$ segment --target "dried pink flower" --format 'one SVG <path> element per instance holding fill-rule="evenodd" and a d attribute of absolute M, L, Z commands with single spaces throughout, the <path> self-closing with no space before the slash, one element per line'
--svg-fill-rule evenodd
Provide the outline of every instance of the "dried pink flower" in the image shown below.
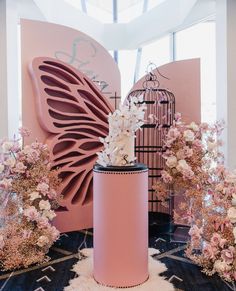
<path fill-rule="evenodd" d="M 9 178 L 3 178 L 0 182 L 0 189 L 6 190 L 6 191 L 11 189 L 12 184 L 12 180 L 11 178 L 7 179 Z"/>
<path fill-rule="evenodd" d="M 38 239 L 37 244 L 39 247 L 43 247 L 49 243 L 49 240 L 47 236 L 40 236 Z"/>
<path fill-rule="evenodd" d="M 212 246 L 216 246 L 215 247 L 219 246 L 220 243 L 222 239 L 220 234 L 215 232 L 214 234 L 213 232 L 213 234 L 210 241 Z"/>
<path fill-rule="evenodd" d="M 56 193 L 56 189 L 59 185 L 59 181 L 56 170 L 51 170 L 51 166 L 49 160 L 49 153 L 46 146 L 40 143 L 36 142 L 30 145 L 26 145 L 21 148 L 19 140 L 9 141 L 5 140 L 0 143 L 2 148 L 0 152 L 0 188 L 3 194 L 1 199 L 3 210 L 0 215 L 4 215 L 5 221 L 4 225 L 0 230 L 0 257 L 1 267 L 6 270 L 11 270 L 23 267 L 24 268 L 36 263 L 41 263 L 47 260 L 45 256 L 49 248 L 58 237 L 58 233 L 53 226 L 48 222 L 56 216 L 54 210 L 57 206 L 59 197 Z M 37 191 L 37 187 L 42 192 Z"/>
<path fill-rule="evenodd" d="M 2 250 L 3 249 L 5 244 L 3 235 L 0 235 L 0 250 Z"/>
<path fill-rule="evenodd" d="M 202 250 L 204 256 L 208 259 L 215 259 L 215 258 L 217 254 L 217 248 L 211 245 L 212 244 L 208 244 L 203 248 L 203 252 Z"/>
<path fill-rule="evenodd" d="M 29 206 L 31 207 L 26 208 L 23 213 L 24 213 L 24 217 L 25 215 L 29 221 L 37 221 L 39 217 L 39 212 L 37 210 L 34 206 Z"/>
<path fill-rule="evenodd" d="M 26 129 L 28 128 L 21 127 L 20 129 L 19 127 L 19 132 L 22 137 L 26 137 L 30 135 L 30 130 Z"/>
<path fill-rule="evenodd" d="M 19 173 L 24 173 L 27 168 L 23 163 L 24 162 L 17 162 L 14 168 L 14 172 Z"/>
<path fill-rule="evenodd" d="M 222 250 L 221 254 L 221 258 L 228 264 L 231 264 L 234 260 L 235 252 L 235 248 L 231 246 L 227 249 Z"/>
<path fill-rule="evenodd" d="M 42 182 L 38 184 L 36 188 L 36 190 L 40 192 L 44 195 L 47 195 L 49 189 L 49 185 L 44 182 Z"/>
<path fill-rule="evenodd" d="M 189 233 L 191 238 L 188 247 L 185 254 L 197 264 L 203 267 L 203 271 L 209 275 L 216 272 L 225 280 L 230 281 L 235 280 L 236 264 L 236 188 L 236 171 L 231 172 L 226 169 L 223 164 L 224 158 L 219 148 L 222 143 L 218 137 L 222 131 L 222 123 L 218 122 L 212 125 L 191 123 L 187 124 L 179 120 L 173 124 L 166 136 L 166 152 L 162 155 L 166 162 L 166 166 L 162 173 L 161 181 L 157 181 L 153 186 L 157 196 L 162 201 L 164 206 L 171 193 L 179 196 L 179 204 L 174 211 L 174 218 L 178 223 L 191 224 L 192 226 Z M 196 254 L 195 249 L 201 250 Z"/>

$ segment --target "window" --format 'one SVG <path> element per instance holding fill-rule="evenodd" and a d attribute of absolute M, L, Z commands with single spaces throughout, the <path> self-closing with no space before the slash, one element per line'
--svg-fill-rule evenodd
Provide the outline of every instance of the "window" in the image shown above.
<path fill-rule="evenodd" d="M 135 68 L 136 62 L 137 50 L 121 50 L 119 51 L 118 64 L 121 75 L 121 92 L 122 100 L 124 99 L 130 90 L 133 86 L 134 82 L 134 78 Z"/>
<path fill-rule="evenodd" d="M 127 3 L 127 0 L 123 1 L 117 1 L 118 7 L 118 22 L 122 23 L 126 23 L 129 22 L 135 18 L 139 17 L 143 12 L 143 1 L 130 1 L 130 3 Z"/>
<path fill-rule="evenodd" d="M 176 49 L 175 54 L 176 60 L 181 60 L 193 58 L 201 58 L 201 111 L 202 121 L 207 122 L 214 122 L 216 119 L 216 58 L 215 35 L 215 22 L 211 21 L 207 21 L 209 22 L 200 23 L 191 27 L 187 29 L 177 32 L 175 36 L 175 47 Z"/>
<path fill-rule="evenodd" d="M 139 78 L 143 77 L 146 73 L 147 65 L 151 62 L 155 64 L 158 67 L 162 65 L 171 61 L 170 58 L 170 36 L 168 35 L 166 36 L 161 38 L 143 47 L 142 50 L 141 60 L 139 74 L 138 73 Z"/>

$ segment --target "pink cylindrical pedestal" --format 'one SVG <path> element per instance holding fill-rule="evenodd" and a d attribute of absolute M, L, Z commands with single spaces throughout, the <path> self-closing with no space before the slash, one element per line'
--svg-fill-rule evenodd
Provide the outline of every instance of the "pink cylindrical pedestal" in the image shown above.
<path fill-rule="evenodd" d="M 94 256 L 94 279 L 101 284 L 114 287 L 129 287 L 141 284 L 148 279 L 148 168 L 142 164 L 138 164 L 130 167 L 103 167 L 96 165 L 94 168 Z"/>

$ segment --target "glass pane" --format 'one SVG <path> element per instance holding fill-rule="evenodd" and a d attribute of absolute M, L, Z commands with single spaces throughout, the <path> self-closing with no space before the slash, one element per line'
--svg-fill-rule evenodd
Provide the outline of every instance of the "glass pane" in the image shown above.
<path fill-rule="evenodd" d="M 170 62 L 170 36 L 168 35 L 164 37 L 157 40 L 150 44 L 143 47 L 142 50 L 141 60 L 139 74 L 139 78 L 140 78 L 146 74 L 146 70 L 148 65 L 150 62 L 154 63 L 157 67 L 166 63 Z"/>
<path fill-rule="evenodd" d="M 162 3 L 163 2 L 167 0 L 148 0 L 148 10 L 150 10 L 155 7 Z"/>
<path fill-rule="evenodd" d="M 200 23 L 189 28 L 176 33 L 176 60 L 181 60 L 200 57 L 201 61 L 201 111 L 202 121 L 209 122 L 213 122 L 216 118 L 216 58 L 215 35 L 215 22 L 203 22 L 205 23 Z"/>
<path fill-rule="evenodd" d="M 118 1 L 118 22 L 119 22 L 123 23 L 128 22 L 135 18 L 140 16 L 142 14 L 143 6 L 143 1 L 131 1 L 128 3 L 129 1 L 126 1 L 126 6 L 122 5 L 122 1 Z"/>
<path fill-rule="evenodd" d="M 81 12 L 82 10 L 82 8 L 81 1 L 75 0 L 66 0 L 66 2 L 75 7 L 75 8 L 80 10 Z"/>
<path fill-rule="evenodd" d="M 88 15 L 104 23 L 113 23 L 113 0 L 85 0 L 85 3 Z M 143 12 L 143 8 L 145 0 L 117 0 L 117 4 L 118 22 L 124 23 L 132 20 L 140 16 Z M 167 0 L 148 0 L 147 11 L 157 6 Z M 65 1 L 81 11 L 83 11 L 82 7 L 81 0 L 65 0 Z"/>
<path fill-rule="evenodd" d="M 136 60 L 137 50 L 120 50 L 119 53 L 118 61 L 118 65 L 120 70 L 121 76 L 121 89 L 122 95 L 121 93 L 122 99 L 123 101 L 124 99 L 132 87 L 133 85 L 134 79 L 134 75 Z"/>
<path fill-rule="evenodd" d="M 113 22 L 113 1 L 111 0 L 105 0 L 103 1 L 86 1 L 87 14 L 92 17 L 104 23 L 109 23 Z"/>

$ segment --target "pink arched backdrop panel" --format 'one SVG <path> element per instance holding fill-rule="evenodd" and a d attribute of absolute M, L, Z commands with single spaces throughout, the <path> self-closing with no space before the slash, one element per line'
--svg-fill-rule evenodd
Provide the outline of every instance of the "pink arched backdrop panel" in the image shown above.
<path fill-rule="evenodd" d="M 22 94 L 23 98 L 22 113 L 23 126 L 31 130 L 32 134 L 26 143 L 36 138 L 40 141 L 48 143 L 54 166 L 61 166 L 60 172 L 63 179 L 60 190 L 65 195 L 61 203 L 62 209 L 57 212 L 57 216 L 54 222 L 61 232 L 77 230 L 92 227 L 92 208 L 93 204 L 92 193 L 92 167 L 96 159 L 96 152 L 101 148 L 97 136 L 105 136 L 107 132 L 107 120 L 105 116 L 112 108 L 110 96 L 120 96 L 120 74 L 117 66 L 108 52 L 94 40 L 82 33 L 67 27 L 38 21 L 22 20 L 21 25 L 22 49 Z M 35 83 L 35 91 L 28 69 L 33 60 L 31 74 Z M 101 88 L 97 87 L 97 82 L 93 82 L 84 76 L 86 74 L 95 81 L 100 81 Z M 36 58 L 40 56 L 54 57 L 52 58 Z M 94 109 L 93 105 L 98 106 L 100 110 Z M 79 112 L 81 117 L 75 116 Z M 106 105 L 101 107 L 101 102 Z M 79 72 L 78 69 L 84 73 Z"/>
<path fill-rule="evenodd" d="M 160 88 L 168 89 L 175 95 L 176 107 L 176 112 L 180 112 L 182 114 L 182 118 L 187 122 L 190 121 L 201 122 L 201 96 L 200 73 L 200 59 L 189 59 L 187 60 L 177 61 L 169 63 L 157 68 L 161 73 L 161 74 L 169 78 L 169 80 L 162 78 L 158 73 L 156 69 L 152 72 L 157 75 L 158 80 L 160 83 Z M 130 91 L 141 89 L 145 80 L 145 75 L 136 83 Z"/>
<path fill-rule="evenodd" d="M 108 51 L 92 38 L 81 32 L 71 28 L 46 22 L 22 19 L 21 22 L 21 53 L 22 75 L 22 119 L 23 125 L 30 129 L 33 133 L 30 137 L 28 141 L 33 141 L 36 137 L 43 142 L 47 135 L 40 126 L 38 121 L 35 117 L 36 113 L 35 101 L 32 82 L 27 68 L 34 58 L 44 56 L 55 58 L 68 64 L 79 70 L 92 80 L 97 84 L 100 82 L 103 95 L 109 98 L 112 104 L 115 96 L 120 96 L 120 73 L 117 65 Z"/>
<path fill-rule="evenodd" d="M 201 101 L 200 70 L 200 59 L 191 59 L 189 60 L 177 61 L 163 65 L 152 71 L 157 77 L 160 84 L 159 88 L 166 89 L 172 92 L 175 97 L 175 104 L 176 112 L 180 112 L 184 121 L 189 122 L 193 121 L 197 122 L 201 122 Z M 162 168 L 163 164 L 162 158 L 153 159 L 152 153 L 147 153 L 144 155 L 140 155 L 139 162 L 147 164 L 149 168 Z M 142 145 L 155 146 L 157 141 L 155 138 L 151 138 L 147 135 L 137 134 L 137 143 Z M 143 85 L 146 79 L 145 75 L 134 85 L 130 92 L 136 90 L 143 89 Z M 157 211 L 164 212 L 169 211 L 168 209 L 156 205 L 149 208 L 150 211 Z M 152 171 L 149 169 L 149 189 L 152 189 L 153 178 L 152 177 Z M 177 208 L 182 196 L 177 195 L 174 200 L 174 207 Z M 149 193 L 149 200 L 153 199 L 152 193 Z M 168 79 L 162 77 L 158 72 L 158 69 L 162 75 L 168 77 Z M 146 120 L 148 120 L 148 116 L 145 116 Z M 152 163 L 156 160 L 156 164 Z M 138 141 L 139 137 L 141 141 Z"/>

